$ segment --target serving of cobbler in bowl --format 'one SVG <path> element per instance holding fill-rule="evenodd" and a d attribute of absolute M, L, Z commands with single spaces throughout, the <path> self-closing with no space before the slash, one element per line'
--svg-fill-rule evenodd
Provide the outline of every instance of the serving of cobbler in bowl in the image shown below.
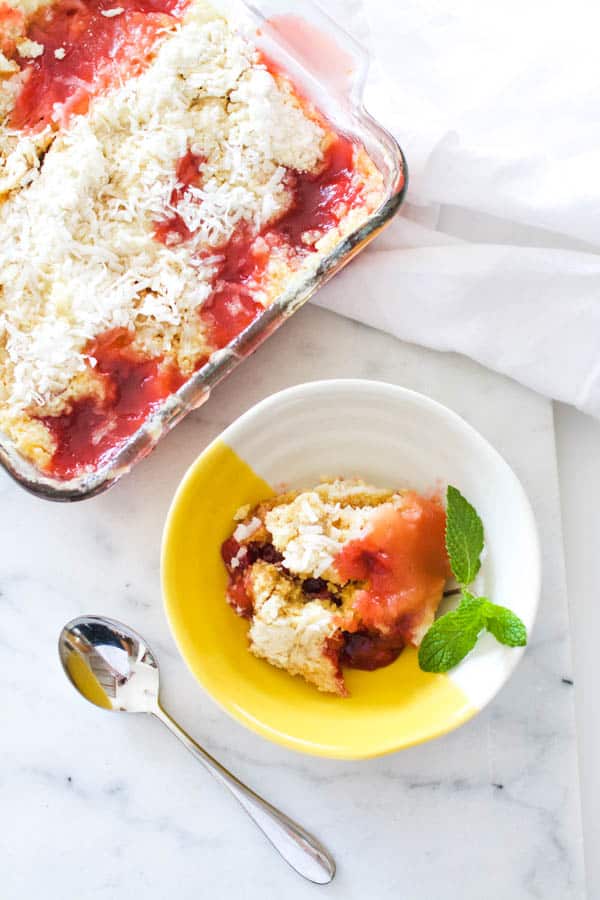
<path fill-rule="evenodd" d="M 338 758 L 363 758 L 397 750 L 444 734 L 471 718 L 495 696 L 519 661 L 536 613 L 540 584 L 539 544 L 531 507 L 515 474 L 485 439 L 455 413 L 424 396 L 395 385 L 349 379 L 308 383 L 279 392 L 248 410 L 206 448 L 185 475 L 172 502 L 163 533 L 161 572 L 166 614 L 180 652 L 203 689 L 238 721 L 265 737 L 296 750 Z M 461 567 L 461 516 L 465 527 L 468 565 Z"/>
<path fill-rule="evenodd" d="M 326 481 L 311 489 L 284 493 L 251 508 L 238 510 L 235 517 L 241 520 L 221 548 L 229 576 L 227 600 L 237 614 L 250 620 L 249 647 L 254 654 L 325 691 L 344 696 L 348 694 L 342 667 L 373 671 L 394 662 L 407 644 L 417 648 L 434 618 L 450 573 L 444 542 L 445 514 L 440 497 L 424 497 L 410 490 L 398 491 L 375 488 L 358 479 Z"/>
<path fill-rule="evenodd" d="M 359 139 L 339 131 L 286 74 L 229 21 L 201 0 L 0 0 L 0 429 L 22 457 L 51 479 L 62 483 L 93 472 L 112 458 L 159 406 L 251 325 L 288 289 L 370 219 L 385 199 L 382 175 Z"/>

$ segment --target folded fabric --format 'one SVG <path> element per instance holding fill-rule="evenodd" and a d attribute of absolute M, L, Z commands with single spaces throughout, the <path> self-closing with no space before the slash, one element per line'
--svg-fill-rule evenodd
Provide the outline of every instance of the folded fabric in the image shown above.
<path fill-rule="evenodd" d="M 523 4 L 510 0 L 496 7 L 468 0 L 406 0 L 400 5 L 378 0 L 337 0 L 327 8 L 369 48 L 374 59 L 365 97 L 369 110 L 395 134 L 407 156 L 410 172 L 408 203 L 387 232 L 317 296 L 320 304 L 406 339 L 435 349 L 459 351 L 545 394 L 600 416 L 600 119 L 597 113 L 598 70 L 594 5 L 577 0 L 567 8 L 557 2 Z"/>

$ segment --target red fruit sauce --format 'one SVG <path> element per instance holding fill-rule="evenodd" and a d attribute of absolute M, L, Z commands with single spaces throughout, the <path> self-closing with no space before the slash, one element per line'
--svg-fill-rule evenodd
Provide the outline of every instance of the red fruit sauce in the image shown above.
<path fill-rule="evenodd" d="M 445 510 L 438 498 L 425 498 L 411 492 L 405 496 L 405 505 L 396 511 L 386 506 L 376 513 L 369 531 L 362 537 L 347 544 L 336 558 L 334 565 L 342 579 L 366 582 L 365 588 L 356 594 L 351 614 L 339 618 L 344 640 L 339 653 L 339 665 L 371 671 L 392 663 L 399 655 L 425 617 L 435 612 L 450 571 L 445 545 Z"/>
<path fill-rule="evenodd" d="M 60 0 L 36 12 L 28 22 L 26 37 L 44 46 L 44 53 L 35 59 L 23 59 L 17 54 L 12 55 L 26 73 L 26 81 L 17 97 L 10 124 L 17 129 L 40 130 L 55 117 L 54 104 L 64 104 L 59 124 L 65 125 L 72 114 L 86 112 L 91 97 L 106 89 L 121 78 L 140 74 L 148 63 L 159 29 L 172 25 L 181 16 L 188 0 Z M 108 18 L 101 13 L 119 7 L 125 11 Z M 64 59 L 57 59 L 53 53 L 58 49 L 65 49 Z"/>
<path fill-rule="evenodd" d="M 95 467 L 111 451 L 123 443 L 141 424 L 157 403 L 178 389 L 185 379 L 174 366 L 163 364 L 160 358 L 149 359 L 138 354 L 131 346 L 133 335 L 125 329 L 115 329 L 97 338 L 87 349 L 87 354 L 96 360 L 95 371 L 101 374 L 105 389 L 105 399 L 87 397 L 74 401 L 70 412 L 55 417 L 45 416 L 41 420 L 51 433 L 57 445 L 50 466 L 51 475 L 61 478 L 71 477 L 87 466 Z"/>
<path fill-rule="evenodd" d="M 352 611 L 339 619 L 344 639 L 338 657 L 338 665 L 371 671 L 390 664 L 397 658 L 423 620 L 436 611 L 446 581 L 451 574 L 445 546 L 445 511 L 439 498 L 426 498 L 412 492 L 405 496 L 405 505 L 400 509 L 381 508 L 373 517 L 371 526 L 364 536 L 348 543 L 337 556 L 334 565 L 343 580 L 365 581 L 365 587 L 355 595 Z"/>
<path fill-rule="evenodd" d="M 372 631 L 389 635 L 400 628 L 407 636 L 417 626 L 426 612 L 437 607 L 444 585 L 451 573 L 445 547 L 445 511 L 439 498 L 426 498 L 411 492 L 405 495 L 405 503 L 399 510 L 384 506 L 374 514 L 370 527 L 365 535 L 346 544 L 334 561 L 334 565 L 342 580 L 366 581 L 366 587 L 355 595 L 352 614 L 341 626 L 349 632 Z"/>
<path fill-rule="evenodd" d="M 307 241 L 302 239 L 305 232 L 317 232 L 317 237 L 338 225 L 346 210 L 359 201 L 359 190 L 353 182 L 353 143 L 345 137 L 337 136 L 326 153 L 323 169 L 317 174 L 303 173 L 290 170 L 287 175 L 293 201 L 288 211 L 256 236 L 245 223 L 240 226 L 226 245 L 215 248 L 215 254 L 223 257 L 215 277 L 213 294 L 203 306 L 200 315 L 207 329 L 207 336 L 212 348 L 219 349 L 224 347 L 253 322 L 264 308 L 254 300 L 252 295 L 265 272 L 271 251 L 277 246 L 287 248 L 299 257 L 311 250 L 316 238 L 313 234 Z M 177 164 L 177 186 L 170 197 L 170 205 L 174 206 L 182 199 L 189 185 L 199 186 L 201 182 L 200 168 L 203 158 L 189 151 Z M 166 244 L 188 241 L 192 236 L 184 221 L 176 212 L 155 223 L 154 230 L 156 238 Z"/>
<path fill-rule="evenodd" d="M 343 640 L 338 659 L 339 665 L 363 670 L 372 671 L 390 664 L 395 661 L 405 647 L 406 641 L 400 629 L 388 635 L 384 635 L 378 632 L 360 631 L 352 633 L 348 632 L 341 632 Z"/>
<path fill-rule="evenodd" d="M 265 239 L 255 236 L 245 227 L 240 227 L 225 246 L 215 251 L 223 256 L 215 281 L 215 289 L 212 295 L 201 308 L 200 317 L 207 329 L 207 337 L 212 346 L 219 349 L 225 346 L 253 322 L 264 308 L 252 298 L 251 288 L 258 284 L 268 262 L 270 247 Z"/>
<path fill-rule="evenodd" d="M 228 601 L 237 614 L 245 618 L 251 618 L 253 611 L 253 601 L 246 588 L 245 572 L 252 561 L 247 549 L 242 558 L 236 558 L 242 545 L 232 536 L 222 544 L 221 554 L 229 575 L 227 594 Z M 232 566 L 232 562 L 235 558 L 238 563 L 236 567 Z"/>
<path fill-rule="evenodd" d="M 201 175 L 199 169 L 204 160 L 203 156 L 195 154 L 190 149 L 178 162 L 176 168 L 177 186 L 171 191 L 170 206 L 175 207 L 183 198 L 188 187 L 192 186 L 199 186 L 201 182 Z M 156 239 L 167 245 L 182 242 L 190 239 L 191 233 L 180 215 L 174 212 L 168 216 L 154 223 L 154 235 Z"/>
<path fill-rule="evenodd" d="M 337 226 L 347 210 L 356 204 L 359 197 L 359 191 L 353 179 L 353 143 L 345 137 L 338 136 L 327 152 L 324 167 L 319 174 L 289 172 L 290 183 L 294 196 L 294 201 L 290 210 L 274 225 L 269 227 L 274 233 L 280 235 L 287 244 L 297 251 L 309 249 L 314 241 L 303 242 L 302 237 L 305 232 L 318 231 L 318 237 Z"/>

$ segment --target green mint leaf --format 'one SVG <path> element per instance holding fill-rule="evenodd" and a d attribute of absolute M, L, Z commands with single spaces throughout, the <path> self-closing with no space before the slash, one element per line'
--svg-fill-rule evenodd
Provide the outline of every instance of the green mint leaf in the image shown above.
<path fill-rule="evenodd" d="M 457 609 L 442 616 L 433 624 L 424 637 L 419 648 L 418 657 L 420 668 L 428 672 L 445 672 L 457 665 L 475 646 L 480 632 L 486 625 L 486 606 L 489 602 L 484 598 L 477 598 L 465 591 L 461 603 Z"/>
<path fill-rule="evenodd" d="M 525 626 L 521 619 L 508 608 L 493 604 L 488 601 L 485 609 L 486 627 L 489 632 L 501 643 L 512 647 L 525 646 L 527 643 L 527 631 Z"/>
<path fill-rule="evenodd" d="M 473 582 L 480 568 L 480 556 L 484 543 L 484 532 L 481 520 L 473 506 L 465 499 L 457 488 L 449 485 L 447 489 L 446 532 L 446 548 L 454 576 L 461 585 L 467 586 Z"/>
<path fill-rule="evenodd" d="M 437 619 L 425 635 L 419 649 L 418 658 L 421 669 L 428 672 L 445 672 L 454 667 L 473 649 L 481 632 L 486 628 L 500 643 L 514 647 L 527 645 L 527 632 L 524 624 L 518 616 L 509 609 L 492 603 L 486 597 L 477 597 L 463 588 L 460 604 L 455 611 L 450 612 Z"/>

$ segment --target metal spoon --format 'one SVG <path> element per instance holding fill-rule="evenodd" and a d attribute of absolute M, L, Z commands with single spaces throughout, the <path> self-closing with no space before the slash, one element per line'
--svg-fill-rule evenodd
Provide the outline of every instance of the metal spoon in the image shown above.
<path fill-rule="evenodd" d="M 306 879 L 318 884 L 330 883 L 335 874 L 335 863 L 325 848 L 310 834 L 247 787 L 197 744 L 162 708 L 159 698 L 159 669 L 155 656 L 139 634 L 117 621 L 97 616 L 81 616 L 66 624 L 59 637 L 59 653 L 64 670 L 71 682 L 85 698 L 96 705 L 109 710 L 150 713 L 164 723 L 167 727 L 219 782 L 229 789 L 287 863 Z"/>

